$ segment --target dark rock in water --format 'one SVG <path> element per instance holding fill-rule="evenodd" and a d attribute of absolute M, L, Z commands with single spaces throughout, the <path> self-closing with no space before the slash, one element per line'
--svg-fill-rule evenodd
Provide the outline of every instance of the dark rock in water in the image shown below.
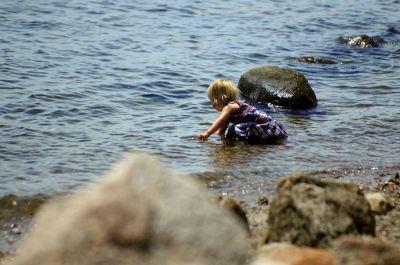
<path fill-rule="evenodd" d="M 379 47 L 382 42 L 383 44 L 383 40 L 377 40 L 370 37 L 366 35 L 360 35 L 362 36 L 350 37 L 345 37 L 344 40 L 350 45 L 356 47 L 364 48 Z"/>
<path fill-rule="evenodd" d="M 55 199 L 42 207 L 35 217 L 34 226 L 17 252 L 13 265 L 32 264 L 50 265 L 59 264 L 70 265 L 117 264 L 123 265 L 134 264 L 156 265 L 161 264 L 229 264 L 236 265 L 243 264 L 248 254 L 247 232 L 241 223 L 219 207 L 210 199 L 209 195 L 195 179 L 177 174 L 163 166 L 153 157 L 143 154 L 136 154 L 129 157 L 125 163 L 121 164 L 102 181 L 82 191 L 63 198 Z"/>
<path fill-rule="evenodd" d="M 299 175 L 283 179 L 278 185 L 277 192 L 271 204 L 268 221 L 270 233 L 269 234 L 268 242 L 288 242 L 298 246 L 321 247 L 331 247 L 332 241 L 342 235 L 353 234 L 360 234 L 375 235 L 375 221 L 374 216 L 366 199 L 357 186 L 353 184 L 331 180 L 322 180 L 305 175 Z"/>
<path fill-rule="evenodd" d="M 324 58 L 320 58 L 311 56 L 307 56 L 303 57 L 295 57 L 289 58 L 292 60 L 304 63 L 317 64 L 336 64 L 338 63 L 333 60 Z"/>
<path fill-rule="evenodd" d="M 243 96 L 255 101 L 268 104 L 269 103 L 291 109 L 304 109 L 316 107 L 318 103 L 318 101 L 314 92 L 310 86 L 307 79 L 300 73 L 290 69 L 273 66 L 265 66 L 251 69 L 242 75 L 237 86 Z"/>
<path fill-rule="evenodd" d="M 335 250 L 337 258 L 336 264 L 345 265 L 391 265 L 400 264 L 400 245 L 392 244 L 385 242 L 379 240 L 374 238 L 368 237 L 343 237 L 335 242 Z"/>
<path fill-rule="evenodd" d="M 387 31 L 392 33 L 399 34 L 400 34 L 400 30 L 399 30 L 394 27 L 390 27 L 390 29 L 389 27 Z"/>

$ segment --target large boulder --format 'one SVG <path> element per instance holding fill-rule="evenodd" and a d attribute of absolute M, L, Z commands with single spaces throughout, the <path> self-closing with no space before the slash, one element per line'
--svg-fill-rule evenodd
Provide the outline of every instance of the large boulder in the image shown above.
<path fill-rule="evenodd" d="M 264 66 L 251 69 L 241 76 L 238 85 L 238 89 L 240 90 L 243 97 L 259 102 L 268 104 L 269 103 L 291 109 L 305 109 L 315 107 L 318 105 L 318 101 L 314 92 L 310 86 L 306 78 L 300 73 L 290 69 L 273 66 Z"/>
<path fill-rule="evenodd" d="M 19 250 L 12 264 L 21 265 L 35 264 L 48 265 L 61 264 L 65 265 L 80 264 L 117 264 L 121 265 L 136 264 L 150 265 L 169 264 L 243 264 L 248 252 L 248 237 L 246 229 L 233 214 L 217 205 L 197 181 L 187 176 L 180 176 L 163 166 L 150 155 L 131 155 L 126 162 L 121 164 L 103 180 L 85 190 L 66 197 L 57 199 L 45 205 L 35 219 L 33 228 Z"/>
<path fill-rule="evenodd" d="M 277 191 L 273 200 L 270 206 L 268 221 L 269 229 L 268 242 L 288 242 L 298 246 L 321 247 L 332 247 L 332 241 L 342 235 L 353 234 L 359 235 L 360 234 L 375 235 L 375 219 L 368 202 L 360 190 L 355 184 L 333 180 L 323 180 L 313 177 L 305 175 L 294 175 L 281 180 L 278 184 Z"/>

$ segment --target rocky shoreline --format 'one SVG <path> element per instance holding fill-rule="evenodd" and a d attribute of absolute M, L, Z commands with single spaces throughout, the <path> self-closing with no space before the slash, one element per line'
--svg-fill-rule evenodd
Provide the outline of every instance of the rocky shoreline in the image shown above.
<path fill-rule="evenodd" d="M 206 203 L 207 199 L 202 194 L 201 190 L 198 195 L 188 207 L 183 214 L 179 208 L 182 200 L 186 196 L 193 197 L 193 194 L 197 194 L 196 188 L 193 189 L 190 195 L 186 194 L 181 197 L 175 194 L 182 192 L 180 180 L 172 187 L 164 187 L 161 189 L 172 189 L 176 192 L 166 192 L 166 195 L 154 195 L 155 197 L 159 196 L 159 198 L 148 198 L 142 194 L 136 198 L 142 204 L 132 204 L 130 208 L 137 209 L 132 212 L 132 217 L 126 217 L 127 213 L 123 213 L 126 222 L 131 222 L 128 220 L 134 220 L 133 224 L 138 221 L 135 227 L 142 227 L 142 229 L 131 231 L 130 226 L 126 227 L 119 221 L 115 221 L 118 223 L 117 227 L 125 227 L 120 231 L 118 228 L 115 236 L 115 226 L 108 223 L 104 223 L 100 226 L 110 227 L 110 233 L 114 234 L 111 241 L 123 250 L 127 245 L 131 246 L 135 249 L 141 249 L 161 248 L 160 252 L 156 255 L 167 255 L 167 258 L 171 258 L 168 253 L 170 249 L 164 249 L 165 242 L 172 240 L 170 237 L 181 236 L 181 240 L 185 241 L 189 245 L 191 245 L 193 238 L 198 236 L 199 231 L 205 234 L 210 233 L 203 239 L 196 239 L 195 242 L 201 241 L 205 248 L 197 254 L 198 249 L 189 256 L 194 260 L 202 260 L 204 255 L 208 255 L 211 250 L 214 256 L 219 256 L 212 251 L 221 251 L 219 258 L 203 260 L 201 264 L 258 264 L 273 264 L 271 260 L 278 260 L 283 264 L 308 264 L 306 263 L 292 263 L 283 257 L 289 253 L 298 253 L 289 255 L 292 259 L 296 256 L 297 260 L 309 259 L 325 261 L 325 263 L 311 263 L 314 264 L 342 264 L 340 263 L 333 263 L 335 258 L 337 261 L 343 259 L 343 255 L 348 256 L 345 251 L 348 245 L 356 248 L 370 251 L 372 254 L 374 249 L 381 249 L 378 256 L 383 253 L 387 253 L 389 262 L 382 257 L 378 263 L 362 263 L 359 257 L 359 263 L 344 263 L 347 264 L 398 264 L 396 263 L 389 263 L 393 260 L 398 262 L 399 256 L 392 253 L 392 248 L 399 250 L 400 242 L 400 179 L 399 174 L 400 170 L 400 166 L 395 166 L 373 171 L 363 172 L 364 176 L 369 175 L 369 181 L 365 181 L 364 184 L 355 185 L 351 184 L 352 188 L 357 187 L 361 195 L 372 193 L 384 195 L 387 201 L 377 204 L 382 207 L 382 211 L 373 213 L 375 224 L 373 225 L 374 231 L 366 240 L 356 233 L 352 232 L 348 233 L 350 235 L 356 235 L 356 239 L 343 239 L 343 241 L 334 247 L 328 246 L 317 247 L 312 245 L 302 244 L 293 244 L 293 242 L 304 242 L 296 239 L 290 244 L 288 237 L 284 236 L 287 240 L 273 240 L 276 242 L 271 242 L 271 225 L 270 221 L 271 207 L 276 207 L 273 203 L 279 193 L 279 189 L 272 194 L 266 194 L 258 199 L 257 201 L 247 202 L 224 197 L 220 197 L 218 201 L 221 206 L 216 209 L 226 208 L 234 216 L 240 216 L 236 221 L 240 224 L 239 225 L 232 223 L 232 227 L 224 232 L 220 230 L 219 234 L 213 230 L 213 226 L 221 226 L 218 222 L 214 224 L 214 219 L 217 215 L 222 220 L 230 223 L 231 217 L 227 218 L 224 212 L 218 213 L 213 206 Z M 16 196 L 6 196 L 1 199 L 0 226 L 2 235 L 0 244 L 1 252 L 0 257 L 2 257 L 1 264 L 28 264 L 23 260 L 31 260 L 30 252 L 35 251 L 49 255 L 58 251 L 63 252 L 63 264 L 70 264 L 69 257 L 64 255 L 64 250 L 60 245 L 60 249 L 53 249 L 50 254 L 47 249 L 40 249 L 40 240 L 49 240 L 54 237 L 58 240 L 66 235 L 60 235 L 59 231 L 64 229 L 68 230 L 68 223 L 55 221 L 51 219 L 54 210 L 59 208 L 61 205 L 52 206 L 50 211 L 47 205 L 48 197 L 40 195 L 29 198 L 20 198 Z M 325 181 L 329 182 L 333 179 L 341 178 L 346 170 L 339 171 L 326 170 L 305 174 L 299 174 L 300 178 L 310 179 L 320 187 L 325 186 Z M 172 229 L 173 233 L 165 236 L 170 239 L 157 239 L 154 235 L 149 238 L 149 234 L 156 233 L 153 231 L 158 231 L 157 234 L 164 233 L 164 229 L 170 229 L 167 225 L 171 226 L 179 221 L 182 226 L 187 226 L 186 222 L 181 221 L 188 218 L 187 221 L 193 222 L 192 218 L 193 212 L 188 217 L 185 212 L 192 211 L 192 207 L 196 207 L 195 212 L 198 216 L 197 223 L 191 228 L 191 232 Z M 85 195 L 75 199 L 60 200 L 67 205 L 73 201 L 82 201 L 88 205 L 88 210 L 92 207 L 100 207 L 107 216 L 109 209 L 104 208 L 100 205 L 97 206 L 97 200 L 103 201 L 104 204 L 110 203 L 107 198 L 101 198 L 96 192 L 96 195 Z M 39 218 L 33 222 L 39 227 L 44 226 L 38 232 L 36 226 L 33 232 L 29 232 L 29 239 L 22 244 L 22 251 L 18 250 L 18 255 L 15 257 L 15 251 L 20 248 L 19 244 L 24 236 L 28 234 L 28 229 L 33 216 L 44 202 L 46 215 L 40 210 Z M 144 227 L 141 225 L 147 220 L 161 218 L 161 216 L 165 216 L 161 219 L 171 219 L 171 223 L 165 224 L 153 224 L 152 228 Z M 155 185 L 159 188 L 164 185 L 170 185 L 171 183 L 163 183 L 163 180 L 157 179 L 157 181 L 152 181 L 143 184 L 146 189 Z M 155 264 L 161 260 L 150 258 L 139 255 L 134 258 L 142 258 L 145 263 L 141 264 Z M 75 233 L 81 230 L 81 233 L 88 233 L 85 225 L 87 218 L 78 222 L 83 226 L 78 228 L 73 228 Z M 78 215 L 74 212 L 64 218 L 66 219 L 71 218 L 71 223 L 74 223 Z M 103 240 L 109 243 L 106 239 L 109 235 L 104 235 L 105 238 L 101 237 L 97 243 L 93 245 L 95 248 L 100 244 L 104 244 Z M 195 264 L 182 262 L 189 257 L 180 252 L 182 260 L 175 264 Z M 208 220 L 206 225 L 203 230 L 199 230 L 207 219 L 203 216 L 213 213 Z M 286 181 L 290 178 L 293 183 L 288 186 L 292 189 L 292 184 L 298 181 L 293 181 L 293 176 L 287 176 L 281 179 Z M 127 193 L 123 201 L 124 203 L 132 199 L 130 193 Z M 83 264 L 95 264 L 92 258 L 89 257 Z M 215 241 L 212 250 L 207 245 L 211 239 Z M 95 222 L 99 218 L 101 219 L 103 215 L 100 211 L 96 216 L 95 220 L 90 222 Z M 193 246 L 188 246 L 180 250 L 191 252 Z M 107 190 L 111 184 L 112 189 L 116 188 L 110 179 L 107 183 Z M 106 184 L 95 184 L 101 186 L 102 193 L 106 193 L 104 186 Z M 150 163 L 148 162 L 144 163 L 148 165 L 152 163 L 151 168 L 159 162 L 154 161 Z M 114 171 L 111 175 L 115 178 L 122 179 L 113 175 L 122 174 Z M 352 220 L 364 220 L 365 216 L 360 216 Z M 42 260 L 41 264 L 50 264 L 54 261 L 50 259 L 47 263 Z M 148 205 L 150 210 L 144 209 L 139 205 Z M 63 210 L 55 215 L 67 215 L 64 211 Z M 85 243 L 86 249 L 90 245 L 90 249 L 92 248 L 91 243 Z M 229 231 L 238 235 L 225 235 Z M 116 198 L 116 203 L 112 208 L 116 205 L 119 207 L 120 203 Z M 175 258 L 170 260 L 171 264 L 177 262 Z M 169 205 L 167 210 L 161 210 L 166 206 L 165 204 Z M 100 230 L 97 230 L 92 233 L 98 235 Z M 160 173 L 151 171 L 151 174 L 162 174 Z M 204 213 L 200 214 L 202 206 L 204 209 Z M 140 169 L 142 173 L 149 169 Z M 225 243 L 227 240 L 237 243 Z M 371 178 L 370 174 L 374 174 L 375 178 Z M 91 203 L 92 197 L 97 198 Z M 129 256 L 123 256 L 128 259 L 133 257 Z M 164 172 L 163 166 L 160 166 L 162 172 Z M 77 195 L 69 195 L 65 197 L 72 197 Z M 176 210 L 172 217 L 169 215 Z M 293 190 L 290 190 L 289 194 L 293 194 Z M 365 214 L 369 215 L 369 208 Z M 115 214 L 116 216 L 121 213 L 118 211 Z M 175 201 L 172 197 L 178 196 Z M 141 240 L 135 239 L 138 235 Z M 72 207 L 65 207 L 62 209 L 68 209 Z M 333 239 L 332 246 L 336 244 Z M 82 245 L 75 246 L 80 249 Z M 358 177 L 363 178 L 362 173 Z M 304 191 L 301 193 L 313 193 Z M 285 208 L 293 208 L 293 205 Z M 72 209 L 65 212 L 73 212 Z M 119 249 L 113 249 L 118 253 Z M 233 259 L 237 263 L 231 263 Z M 345 234 L 349 231 L 347 227 Z M 311 182 L 308 179 L 304 182 Z M 204 229 L 211 229 L 206 232 Z M 246 233 L 251 236 L 244 236 Z M 303 200 L 298 197 L 298 201 Z M 109 221 L 114 223 L 114 219 Z M 76 242 L 76 237 L 72 242 Z M 222 243 L 217 242 L 222 239 Z M 159 190 L 160 194 L 164 191 Z M 88 219 L 92 218 L 90 214 Z M 244 241 L 239 243 L 235 241 Z M 121 265 L 126 263 L 117 263 Z M 119 191 L 121 194 L 122 187 Z M 337 224 L 333 222 L 333 226 Z M 316 227 L 315 223 L 312 227 Z M 217 231 L 221 229 L 217 227 Z M 356 250 L 352 252 L 358 253 Z M 110 251 L 109 255 L 113 255 Z M 349 260 L 353 259 L 349 256 Z M 277 211 L 282 213 L 282 210 Z M 314 220 L 314 217 L 309 220 Z M 44 236 L 44 239 L 39 238 Z M 228 236 L 230 239 L 225 238 Z M 208 198 L 210 193 L 208 192 Z M 325 194 L 326 192 L 320 193 Z"/>

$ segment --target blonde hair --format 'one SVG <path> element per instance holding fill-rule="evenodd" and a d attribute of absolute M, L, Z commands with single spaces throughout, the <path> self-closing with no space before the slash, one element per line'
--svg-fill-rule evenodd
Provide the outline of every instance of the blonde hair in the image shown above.
<path fill-rule="evenodd" d="M 207 92 L 208 98 L 209 98 L 211 102 L 220 102 L 224 104 L 228 104 L 230 102 L 239 100 L 239 92 L 236 86 L 232 81 L 224 79 L 218 79 L 211 83 L 208 88 Z"/>

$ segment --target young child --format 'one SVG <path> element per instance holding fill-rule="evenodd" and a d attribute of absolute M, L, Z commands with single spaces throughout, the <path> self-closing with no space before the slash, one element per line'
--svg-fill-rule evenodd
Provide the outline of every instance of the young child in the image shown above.
<path fill-rule="evenodd" d="M 226 138 L 233 139 L 250 143 L 279 143 L 287 138 L 287 133 L 283 125 L 278 122 L 264 112 L 258 110 L 254 107 L 243 102 L 239 101 L 239 91 L 232 81 L 220 79 L 211 83 L 207 90 L 208 96 L 214 108 L 221 112 L 220 116 L 217 118 L 207 131 L 198 134 L 198 139 L 205 140 L 211 135 L 217 132 L 223 137 L 227 128 L 228 128 Z"/>

